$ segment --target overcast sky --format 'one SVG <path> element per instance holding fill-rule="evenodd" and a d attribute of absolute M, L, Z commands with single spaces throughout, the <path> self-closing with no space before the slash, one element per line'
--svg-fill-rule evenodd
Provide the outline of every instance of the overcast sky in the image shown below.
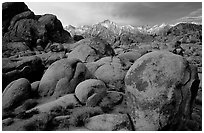
<path fill-rule="evenodd" d="M 55 14 L 58 18 L 62 22 L 63 26 L 69 25 L 78 26 L 88 24 L 94 24 L 98 22 L 108 19 L 121 25 L 127 25 L 129 24 L 134 26 L 145 25 L 152 25 L 171 22 L 171 21 L 178 20 L 181 18 L 183 19 L 187 17 L 199 17 L 202 19 L 202 2 L 178 2 L 180 3 L 174 2 L 159 2 L 161 3 L 155 2 L 118 2 L 114 3 L 106 2 L 95 2 L 97 3 L 89 2 L 84 3 L 80 2 L 73 3 L 75 2 L 25 2 L 28 6 L 36 15 L 40 14 L 40 15 L 48 13 Z"/>

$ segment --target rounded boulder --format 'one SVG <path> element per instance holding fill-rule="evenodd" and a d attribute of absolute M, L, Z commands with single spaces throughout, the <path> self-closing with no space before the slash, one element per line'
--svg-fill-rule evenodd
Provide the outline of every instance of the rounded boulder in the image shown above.
<path fill-rule="evenodd" d="M 19 106 L 23 102 L 27 99 L 30 98 L 31 94 L 31 87 L 30 83 L 27 79 L 23 78 L 21 78 L 12 82 L 7 86 L 3 92 L 2 97 L 2 109 L 5 110 L 13 109 Z"/>
<path fill-rule="evenodd" d="M 138 59 L 130 68 L 127 73 L 125 79 L 126 92 L 127 102 L 128 107 L 131 111 L 130 110 L 130 115 L 134 125 L 135 130 L 162 130 L 163 127 L 171 125 L 173 121 L 180 121 L 184 115 L 186 119 L 190 116 L 189 113 L 190 107 L 191 95 L 190 85 L 193 78 L 192 73 L 187 61 L 182 57 L 169 52 L 161 51 L 157 51 L 146 54 Z"/>
<path fill-rule="evenodd" d="M 85 104 L 88 98 L 94 94 L 97 93 L 101 92 L 106 91 L 106 86 L 104 82 L 100 80 L 94 79 L 89 79 L 87 80 L 86 80 L 78 84 L 75 90 L 75 94 L 78 99 L 81 103 Z"/>
<path fill-rule="evenodd" d="M 94 71 L 94 75 L 97 79 L 101 80 L 106 83 L 107 86 L 113 90 L 121 91 L 124 86 L 124 78 L 127 71 L 125 70 L 125 66 L 123 66 L 123 64 L 119 58 L 115 57 L 104 57 L 96 62 L 96 63 L 98 66 L 95 72 Z"/>

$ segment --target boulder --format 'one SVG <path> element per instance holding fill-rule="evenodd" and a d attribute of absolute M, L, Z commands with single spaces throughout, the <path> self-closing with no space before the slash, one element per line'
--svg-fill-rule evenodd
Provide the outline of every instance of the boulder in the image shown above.
<path fill-rule="evenodd" d="M 94 79 L 89 79 L 87 80 L 86 80 L 78 84 L 75 90 L 75 94 L 79 101 L 84 104 L 86 103 L 87 99 L 95 93 L 97 93 L 101 92 L 106 91 L 106 86 L 104 82 L 100 80 Z"/>
<path fill-rule="evenodd" d="M 127 73 L 125 79 L 126 93 L 127 101 L 127 105 L 130 110 L 130 116 L 133 122 L 135 130 L 166 130 L 172 127 L 173 123 L 177 125 L 181 124 L 183 119 L 189 119 L 192 111 L 192 104 L 195 98 L 198 86 L 198 79 L 196 69 L 189 65 L 187 61 L 183 57 L 169 52 L 161 51 L 157 51 L 146 54 L 138 59 L 130 68 Z"/>
<path fill-rule="evenodd" d="M 7 110 L 11 110 L 19 106 L 23 102 L 27 99 L 30 98 L 31 94 L 31 87 L 30 83 L 27 79 L 23 78 L 16 80 L 12 82 L 7 86 L 3 92 L 2 97 L 2 109 L 6 111 Z"/>
<path fill-rule="evenodd" d="M 51 96 L 54 94 L 55 94 L 56 88 L 56 86 L 59 80 L 63 78 L 67 78 L 69 82 L 68 83 L 69 88 L 65 88 L 66 90 L 60 92 L 68 92 L 72 93 L 75 91 L 75 87 L 81 82 L 87 78 L 89 73 L 86 67 L 80 60 L 74 59 L 62 59 L 55 62 L 50 66 L 49 67 L 44 74 L 40 82 L 39 88 L 38 91 L 40 96 L 44 97 Z M 59 94 L 57 91 L 58 95 L 62 95 L 64 94 Z"/>
<path fill-rule="evenodd" d="M 80 59 L 83 62 L 92 62 L 97 60 L 103 57 L 108 56 L 114 55 L 114 51 L 109 44 L 108 44 L 104 41 L 101 40 L 96 37 L 94 38 L 89 38 L 83 39 L 79 41 L 75 44 L 75 47 L 72 52 L 69 53 L 68 56 L 69 59 L 74 58 Z"/>
<path fill-rule="evenodd" d="M 103 114 L 99 115 L 92 117 L 86 121 L 88 122 L 85 123 L 85 127 L 90 130 L 99 131 L 118 131 L 122 129 L 131 130 L 132 130 L 131 123 L 127 115 L 128 114 Z"/>
<path fill-rule="evenodd" d="M 119 58 L 115 57 L 104 57 L 96 62 L 97 66 L 97 68 L 94 73 L 94 75 L 97 79 L 101 80 L 106 83 L 106 84 L 109 88 L 114 90 L 123 91 L 124 83 L 124 78 L 127 70 L 125 70 L 125 66 L 123 66 L 123 65 Z"/>

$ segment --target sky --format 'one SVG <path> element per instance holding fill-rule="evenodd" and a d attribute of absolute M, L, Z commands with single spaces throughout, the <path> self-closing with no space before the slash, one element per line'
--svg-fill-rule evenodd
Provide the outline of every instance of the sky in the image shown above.
<path fill-rule="evenodd" d="M 58 19 L 62 22 L 63 26 L 74 25 L 72 26 L 91 25 L 108 19 L 120 25 L 130 25 L 135 26 L 148 25 L 152 25 L 166 23 L 188 19 L 202 19 L 202 2 L 83 2 L 26 2 L 27 6 L 37 15 L 48 14 L 52 14 L 56 15 Z"/>

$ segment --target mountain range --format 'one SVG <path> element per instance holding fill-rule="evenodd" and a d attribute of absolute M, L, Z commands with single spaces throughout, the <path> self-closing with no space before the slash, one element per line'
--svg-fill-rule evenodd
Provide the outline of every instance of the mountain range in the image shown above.
<path fill-rule="evenodd" d="M 158 35 L 165 31 L 166 31 L 173 27 L 182 23 L 188 23 L 198 25 L 199 25 L 203 24 L 195 21 L 185 21 L 184 22 L 184 18 L 182 19 L 179 20 L 183 20 L 183 21 L 178 22 L 173 24 L 168 24 L 164 23 L 151 26 L 147 25 L 143 26 L 137 26 L 137 27 L 129 25 L 125 25 L 121 26 L 116 23 L 109 20 L 105 20 L 101 22 L 91 25 L 85 25 L 77 27 L 75 27 L 71 25 L 65 26 L 65 30 L 69 31 L 72 35 L 77 34 L 82 34 L 84 33 L 91 28 L 98 27 L 96 26 L 101 26 L 106 28 L 114 32 L 114 34 L 120 35 L 123 31 L 133 33 L 151 34 L 156 34 Z"/>

